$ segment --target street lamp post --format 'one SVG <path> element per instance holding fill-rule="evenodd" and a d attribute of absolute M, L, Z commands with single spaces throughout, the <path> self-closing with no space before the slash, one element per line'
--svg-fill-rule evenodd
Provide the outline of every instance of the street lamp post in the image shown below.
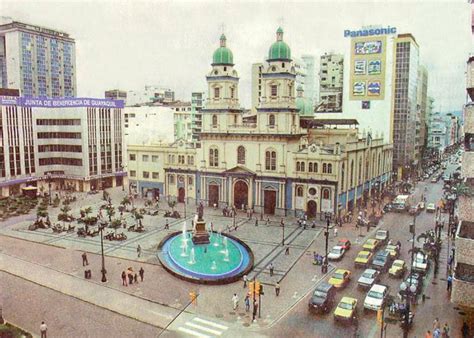
<path fill-rule="evenodd" d="M 101 235 L 101 247 L 102 265 L 102 270 L 101 268 L 102 277 L 101 281 L 103 282 L 107 282 L 106 274 L 107 272 L 105 268 L 104 250 L 103 245 L 103 230 L 105 226 L 105 223 L 101 223 L 99 226 L 100 231 Z"/>
<path fill-rule="evenodd" d="M 285 244 L 285 225 L 283 221 L 281 222 L 282 226 L 282 246 L 286 245 Z"/>
<path fill-rule="evenodd" d="M 49 196 L 49 205 L 53 204 L 52 203 L 51 194 L 51 173 L 49 173 L 47 174 L 48 180 Z"/>
<path fill-rule="evenodd" d="M 413 221 L 410 225 L 410 231 L 412 234 L 412 239 L 411 260 L 410 273 L 409 286 L 404 281 L 401 286 L 401 290 L 405 292 L 405 315 L 403 329 L 404 327 L 404 333 L 403 337 L 408 338 L 408 334 L 410 317 L 410 302 L 412 295 L 414 295 L 416 291 L 416 286 L 412 282 L 412 277 L 414 256 L 415 240 L 415 233 L 416 215 L 414 215 Z"/>
<path fill-rule="evenodd" d="M 323 273 L 327 273 L 328 269 L 328 257 L 327 259 L 328 253 L 328 245 L 329 233 L 330 217 L 329 213 L 326 213 L 325 218 L 326 218 L 326 222 L 325 241 L 325 258 L 322 267 L 322 271 Z"/>

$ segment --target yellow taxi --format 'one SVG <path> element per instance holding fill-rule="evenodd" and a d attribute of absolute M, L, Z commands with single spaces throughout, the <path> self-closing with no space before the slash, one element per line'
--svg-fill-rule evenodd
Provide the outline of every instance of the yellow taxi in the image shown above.
<path fill-rule="evenodd" d="M 370 238 L 364 243 L 363 248 L 367 251 L 369 251 L 374 252 L 378 247 L 380 242 L 376 239 L 372 238 Z"/>
<path fill-rule="evenodd" d="M 364 251 L 360 251 L 355 259 L 355 266 L 358 267 L 367 267 L 370 263 L 373 256 L 373 253 L 369 251 L 363 250 Z"/>
<path fill-rule="evenodd" d="M 349 282 L 351 278 L 351 273 L 349 270 L 341 269 L 337 269 L 329 280 L 328 283 L 332 285 L 336 288 L 341 288 L 347 285 Z"/>
<path fill-rule="evenodd" d="M 395 260 L 389 270 L 389 275 L 395 277 L 403 277 L 404 274 L 406 270 L 407 269 L 406 264 L 403 260 Z"/>
<path fill-rule="evenodd" d="M 391 258 L 394 259 L 398 258 L 399 254 L 400 254 L 398 246 L 390 244 L 386 246 L 385 250 L 389 252 Z"/>
<path fill-rule="evenodd" d="M 357 299 L 350 297 L 343 297 L 336 308 L 334 312 L 334 319 L 337 321 L 348 321 L 352 322 L 357 319 L 356 315 Z"/>

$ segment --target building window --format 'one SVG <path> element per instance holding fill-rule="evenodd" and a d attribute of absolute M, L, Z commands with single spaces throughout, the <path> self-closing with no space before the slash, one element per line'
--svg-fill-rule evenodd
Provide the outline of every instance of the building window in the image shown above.
<path fill-rule="evenodd" d="M 237 149 L 237 163 L 240 164 L 245 164 L 245 161 L 246 151 L 244 147 L 245 146 L 239 146 Z"/>
<path fill-rule="evenodd" d="M 237 125 L 238 121 L 238 116 L 236 115 L 234 115 L 234 125 Z"/>
<path fill-rule="evenodd" d="M 159 173 L 157 172 L 152 172 L 152 178 L 155 179 L 159 179 Z"/>
<path fill-rule="evenodd" d="M 268 170 L 272 171 L 276 170 L 276 153 L 275 151 L 267 150 L 265 156 L 265 166 L 266 170 Z"/>
<path fill-rule="evenodd" d="M 313 172 L 313 163 L 311 162 L 309 162 L 308 168 L 308 172 Z"/>
<path fill-rule="evenodd" d="M 144 178 L 148 179 L 149 177 L 150 176 L 148 171 L 143 171 L 143 178 Z"/>
<path fill-rule="evenodd" d="M 218 165 L 219 160 L 218 155 L 218 149 L 216 148 L 211 148 L 209 151 L 209 163 L 210 167 L 217 167 Z"/>
<path fill-rule="evenodd" d="M 219 98 L 220 96 L 220 88 L 216 87 L 215 89 L 214 87 L 214 98 Z"/>
<path fill-rule="evenodd" d="M 148 162 L 149 158 L 149 155 L 142 155 L 142 161 L 144 162 Z"/>
<path fill-rule="evenodd" d="M 318 171 L 318 163 L 313 163 L 313 169 L 316 174 Z"/>
<path fill-rule="evenodd" d="M 185 164 L 185 156 L 183 155 L 178 155 L 178 164 Z"/>
<path fill-rule="evenodd" d="M 296 188 L 296 196 L 299 197 L 303 197 L 303 186 L 299 185 Z"/>
<path fill-rule="evenodd" d="M 274 127 L 275 125 L 275 115 L 271 114 L 270 113 L 268 120 L 269 125 L 270 127 Z"/>
<path fill-rule="evenodd" d="M 313 187 L 312 187 L 308 190 L 308 194 L 312 196 L 316 195 L 316 191 L 317 192 L 315 188 Z"/>
<path fill-rule="evenodd" d="M 218 122 L 217 115 L 213 115 L 212 118 L 212 125 L 213 127 L 217 127 Z"/>
<path fill-rule="evenodd" d="M 193 185 L 193 177 L 188 177 L 188 185 Z"/>
<path fill-rule="evenodd" d="M 327 173 L 332 174 L 332 165 L 333 164 L 329 163 L 327 165 Z"/>
<path fill-rule="evenodd" d="M 175 176 L 174 175 L 170 175 L 169 178 L 169 182 L 170 184 L 174 184 L 175 182 Z"/>
<path fill-rule="evenodd" d="M 299 161 L 297 161 L 296 164 L 296 170 L 297 172 L 301 171 L 301 166 Z"/>
<path fill-rule="evenodd" d="M 323 163 L 322 170 L 323 173 L 327 173 L 327 164 L 325 163 Z"/>
<path fill-rule="evenodd" d="M 305 172 L 305 162 L 301 162 L 301 171 L 304 172 Z"/>
<path fill-rule="evenodd" d="M 325 199 L 330 199 L 330 190 L 326 188 L 327 189 L 323 189 L 322 194 L 323 195 L 322 198 Z"/>
<path fill-rule="evenodd" d="M 234 99 L 235 93 L 235 88 L 233 87 L 230 88 L 231 99 Z"/>
<path fill-rule="evenodd" d="M 130 173 L 130 177 L 136 177 L 136 171 L 135 170 L 131 170 Z"/>
<path fill-rule="evenodd" d="M 158 162 L 159 158 L 160 157 L 156 155 L 152 155 L 152 162 L 156 162 L 154 163 Z"/>
<path fill-rule="evenodd" d="M 187 160 L 188 160 L 188 164 L 190 165 L 194 165 L 194 157 L 190 155 L 188 155 Z"/>
<path fill-rule="evenodd" d="M 278 93 L 278 89 L 277 85 L 271 85 L 271 95 L 272 97 L 276 97 Z"/>

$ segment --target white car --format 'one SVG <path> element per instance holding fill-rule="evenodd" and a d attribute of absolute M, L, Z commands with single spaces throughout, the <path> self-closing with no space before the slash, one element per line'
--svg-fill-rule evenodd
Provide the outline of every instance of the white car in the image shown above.
<path fill-rule="evenodd" d="M 358 280 L 358 285 L 363 288 L 369 288 L 378 280 L 380 273 L 380 272 L 374 269 L 366 269 Z"/>
<path fill-rule="evenodd" d="M 374 310 L 376 311 L 382 308 L 388 294 L 388 290 L 387 286 L 382 285 L 378 284 L 374 284 L 369 291 L 364 301 L 364 310 Z"/>
<path fill-rule="evenodd" d="M 431 203 L 427 204 L 426 208 L 426 212 L 435 212 L 436 210 L 435 204 L 434 203 Z"/>
<path fill-rule="evenodd" d="M 334 246 L 328 254 L 328 260 L 341 260 L 345 252 L 345 249 L 341 246 Z"/>
<path fill-rule="evenodd" d="M 417 253 L 415 257 L 414 256 L 413 264 L 412 266 L 414 271 L 424 274 L 427 272 L 428 268 L 428 259 L 425 255 L 421 253 Z"/>

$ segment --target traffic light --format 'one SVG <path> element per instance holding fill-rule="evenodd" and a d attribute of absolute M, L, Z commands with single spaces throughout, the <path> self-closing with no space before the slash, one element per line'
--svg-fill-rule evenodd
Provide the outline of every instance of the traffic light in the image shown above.
<path fill-rule="evenodd" d="M 261 285 L 259 281 L 255 281 L 255 294 L 258 295 L 259 295 L 260 291 Z"/>
<path fill-rule="evenodd" d="M 254 283 L 255 282 L 251 281 L 248 284 L 249 294 L 253 295 L 254 291 L 255 293 Z"/>

